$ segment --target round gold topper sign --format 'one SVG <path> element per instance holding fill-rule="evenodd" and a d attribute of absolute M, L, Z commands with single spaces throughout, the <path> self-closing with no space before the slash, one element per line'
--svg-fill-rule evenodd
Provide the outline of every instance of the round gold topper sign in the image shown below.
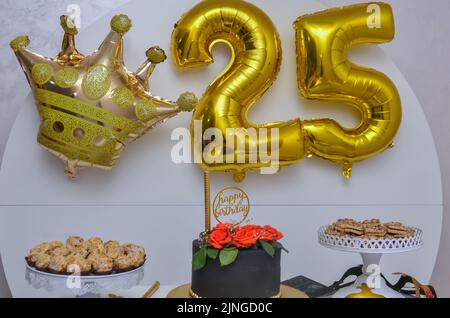
<path fill-rule="evenodd" d="M 237 225 L 243 223 L 247 218 L 249 214 L 250 208 L 250 204 L 248 195 L 241 189 L 236 187 L 227 187 L 220 191 L 216 196 L 213 203 L 213 213 L 216 220 L 220 223 L 228 223 Z"/>

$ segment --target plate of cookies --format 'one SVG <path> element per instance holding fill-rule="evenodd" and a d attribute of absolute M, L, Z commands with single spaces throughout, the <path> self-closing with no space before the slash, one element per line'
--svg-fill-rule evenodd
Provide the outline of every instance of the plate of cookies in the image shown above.
<path fill-rule="evenodd" d="M 29 270 L 35 271 L 54 276 L 77 276 L 93 278 L 99 278 L 119 276 L 136 270 L 142 267 L 146 260 L 146 256 L 145 249 L 141 246 L 132 243 L 122 244 L 112 240 L 104 242 L 100 237 L 93 237 L 86 240 L 78 236 L 72 236 L 66 239 L 65 244 L 59 241 L 45 242 L 39 244 L 31 249 L 25 259 Z"/>
<path fill-rule="evenodd" d="M 337 249 L 356 252 L 379 253 L 392 253 L 412 250 L 420 248 L 423 244 L 422 231 L 417 228 L 407 226 L 400 222 L 382 222 L 378 219 L 371 219 L 360 221 L 345 218 L 347 219 L 340 219 L 328 226 L 321 227 L 319 231 L 319 243 L 324 246 Z"/>

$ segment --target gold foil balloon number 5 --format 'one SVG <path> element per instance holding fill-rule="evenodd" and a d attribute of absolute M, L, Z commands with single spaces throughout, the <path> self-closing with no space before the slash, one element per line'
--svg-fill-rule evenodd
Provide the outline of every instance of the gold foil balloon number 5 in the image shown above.
<path fill-rule="evenodd" d="M 213 62 L 212 47 L 219 42 L 227 44 L 231 49 L 232 57 L 229 65 L 217 79 L 209 86 L 195 111 L 193 118 L 193 128 L 196 121 L 201 123 L 203 136 L 211 128 L 220 129 L 223 147 L 214 153 L 208 152 L 211 142 L 204 142 L 200 148 L 201 153 L 196 153 L 198 149 L 194 147 L 196 158 L 202 158 L 201 167 L 210 171 L 232 171 L 236 182 L 242 181 L 245 176 L 245 171 L 274 165 L 278 167 L 296 163 L 304 157 L 301 123 L 299 119 L 283 123 L 274 123 L 259 125 L 250 122 L 247 114 L 252 105 L 256 103 L 273 83 L 279 71 L 282 57 L 280 40 L 275 27 L 269 17 L 254 5 L 238 0 L 208 0 L 201 2 L 184 15 L 178 22 L 172 36 L 172 52 L 175 64 L 181 68 L 204 66 Z M 261 156 L 263 149 L 273 152 L 278 151 L 278 155 L 274 162 L 265 161 Z M 229 146 L 237 144 L 240 139 L 246 148 L 232 147 L 231 152 Z M 230 128 L 235 130 L 233 136 L 227 133 Z M 253 132 L 257 138 L 250 138 Z M 240 157 L 246 159 L 239 162 Z M 273 127 L 277 133 L 273 133 Z M 276 145 L 276 149 L 270 145 Z M 209 156 L 214 158 L 204 158 Z"/>
<path fill-rule="evenodd" d="M 346 53 L 355 45 L 371 43 L 383 43 L 393 40 L 395 33 L 394 19 L 391 7 L 384 3 L 370 3 L 336 8 L 301 17 L 295 22 L 298 63 L 298 82 L 302 95 L 307 98 L 323 101 L 342 102 L 355 107 L 360 111 L 362 120 L 355 129 L 345 129 L 335 121 L 330 119 L 303 121 L 307 152 L 343 165 L 345 178 L 350 178 L 353 164 L 373 156 L 393 146 L 393 140 L 399 129 L 402 117 L 401 101 L 396 87 L 388 77 L 380 72 L 350 63 Z"/>

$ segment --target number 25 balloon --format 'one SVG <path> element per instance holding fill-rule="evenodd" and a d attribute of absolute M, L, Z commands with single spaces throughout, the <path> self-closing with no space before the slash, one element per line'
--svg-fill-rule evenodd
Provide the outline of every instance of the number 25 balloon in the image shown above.
<path fill-rule="evenodd" d="M 193 121 L 201 119 L 203 131 L 209 128 L 219 128 L 225 136 L 225 128 L 251 128 L 270 127 L 279 128 L 280 166 L 297 163 L 307 154 L 312 154 L 344 165 L 344 177 L 350 178 L 353 164 L 371 157 L 391 146 L 401 123 L 401 102 L 396 87 L 387 77 L 379 72 L 350 63 L 345 55 L 354 44 L 383 43 L 393 39 L 395 31 L 392 11 L 389 5 L 382 3 L 363 4 L 337 8 L 299 18 L 294 24 L 297 33 L 298 77 L 299 87 L 304 97 L 317 100 L 342 102 L 358 108 L 363 116 L 358 128 L 345 129 L 332 119 L 311 120 L 302 122 L 298 120 L 282 123 L 263 125 L 254 125 L 247 118 L 248 110 L 266 91 L 275 80 L 281 61 L 281 48 L 278 34 L 270 19 L 258 8 L 242 0 L 205 0 L 194 7 L 179 19 L 172 36 L 172 52 L 175 64 L 181 68 L 202 66 L 213 62 L 211 49 L 219 41 L 229 45 L 232 51 L 232 59 L 228 68 L 208 88 L 194 114 Z M 246 170 L 264 167 L 264 163 L 213 163 L 201 162 L 202 169 L 213 171 L 232 171 L 236 181 L 242 181 Z M 374 5 L 378 6 L 380 21 L 375 27 L 369 23 L 371 13 L 367 9 Z M 208 146 L 204 142 L 202 151 Z"/>
<path fill-rule="evenodd" d="M 35 96 L 37 107 L 42 120 L 38 135 L 39 144 L 63 160 L 66 165 L 66 175 L 75 178 L 78 168 L 89 167 L 97 167 L 109 170 L 115 165 L 126 145 L 142 136 L 155 126 L 183 111 L 191 111 L 197 102 L 195 96 L 190 93 L 182 94 L 176 103 L 152 95 L 149 90 L 149 78 L 157 65 L 166 59 L 165 51 L 155 46 L 146 52 L 147 60 L 135 74 L 130 72 L 124 67 L 123 52 L 123 36 L 131 27 L 131 20 L 126 15 L 117 15 L 111 21 L 111 31 L 98 50 L 88 56 L 80 55 L 75 46 L 75 37 L 77 30 L 73 22 L 66 16 L 61 16 L 61 25 L 65 32 L 61 52 L 53 59 L 43 57 L 26 49 L 29 43 L 28 37 L 19 37 L 12 41 L 11 45 L 26 75 Z"/>

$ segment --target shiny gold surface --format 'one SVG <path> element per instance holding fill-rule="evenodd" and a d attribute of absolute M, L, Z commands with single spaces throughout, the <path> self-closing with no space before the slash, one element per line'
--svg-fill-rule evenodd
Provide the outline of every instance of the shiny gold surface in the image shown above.
<path fill-rule="evenodd" d="M 367 284 L 364 284 L 359 287 L 358 288 L 362 291 L 359 293 L 350 294 L 345 298 L 385 298 L 384 296 L 376 294 L 371 291 L 374 289 L 369 288 Z"/>
<path fill-rule="evenodd" d="M 251 108 L 273 84 L 280 69 L 282 54 L 279 36 L 275 27 L 269 17 L 256 6 L 241 0 L 205 0 L 195 6 L 181 17 L 173 30 L 171 50 L 175 64 L 182 69 L 204 66 L 214 62 L 211 49 L 218 43 L 224 43 L 230 47 L 232 55 L 229 65 L 215 81 L 210 84 L 194 113 L 193 121 L 202 121 L 202 133 L 212 127 L 220 130 L 224 138 L 224 148 L 213 154 L 204 153 L 209 158 L 201 163 L 202 168 L 209 171 L 228 171 L 233 173 L 237 182 L 243 181 L 247 170 L 257 169 L 271 165 L 258 157 L 258 150 L 265 146 L 270 147 L 273 138 L 274 144 L 279 145 L 279 159 L 275 164 L 282 166 L 294 164 L 304 158 L 302 125 L 298 119 L 283 123 L 257 124 L 250 121 L 247 115 Z M 234 160 L 227 160 L 227 143 L 235 140 L 227 140 L 226 128 L 234 128 L 239 139 L 244 140 L 246 148 L 244 154 L 235 147 L 234 152 L 229 155 Z M 268 128 L 267 136 L 259 135 L 257 140 L 246 138 L 249 128 Z M 203 151 L 210 142 L 204 142 L 201 148 L 202 154 L 195 146 L 196 158 L 203 158 Z M 272 136 L 270 128 L 279 128 L 279 135 Z M 238 155 L 245 155 L 244 163 L 238 163 Z M 281 102 L 273 107 L 283 107 Z"/>
<path fill-rule="evenodd" d="M 160 286 L 160 282 L 156 281 L 147 291 L 142 297 L 143 298 L 151 298 L 159 289 L 161 285 Z"/>
<path fill-rule="evenodd" d="M 194 298 L 191 294 L 191 285 L 189 284 L 185 284 L 187 285 L 182 285 L 174 289 L 168 293 L 167 298 L 176 298 L 180 299 L 185 298 Z M 309 298 L 306 294 L 294 288 L 285 285 L 281 285 L 280 289 L 280 293 L 279 297 L 274 297 L 277 298 Z"/>
<path fill-rule="evenodd" d="M 361 114 L 361 123 L 355 128 L 345 128 L 332 119 L 320 119 L 303 121 L 306 137 L 306 151 L 317 156 L 343 165 L 343 173 L 346 178 L 350 178 L 353 164 L 371 157 L 387 149 L 391 146 L 400 126 L 402 118 L 402 110 L 400 97 L 394 84 L 387 76 L 375 70 L 351 63 L 347 57 L 348 51 L 356 45 L 390 42 L 394 37 L 395 33 L 394 19 L 391 7 L 387 4 L 379 2 L 370 4 L 379 8 L 379 25 L 370 25 L 376 23 L 377 17 L 369 9 L 369 4 L 359 4 L 336 8 L 298 18 L 294 25 L 296 32 L 298 67 L 298 82 L 302 95 L 307 98 L 323 101 L 338 102 L 357 108 Z"/>
<path fill-rule="evenodd" d="M 190 288 L 189 291 L 189 297 L 191 298 L 200 299 L 204 297 L 202 297 L 197 294 Z M 269 298 L 277 299 L 281 298 L 281 289 L 280 292 L 277 294 Z"/>
<path fill-rule="evenodd" d="M 227 187 L 220 190 L 215 197 L 212 206 L 212 211 L 215 218 L 217 222 L 223 224 L 230 223 L 235 225 L 239 225 L 243 223 L 248 219 L 250 211 L 251 206 L 249 197 L 247 193 L 242 189 L 238 187 Z M 240 218 L 236 217 L 242 215 Z"/>
<path fill-rule="evenodd" d="M 205 223 L 205 232 L 210 232 L 211 230 L 211 197 L 210 176 L 210 172 L 208 171 L 204 171 L 204 203 Z"/>
<path fill-rule="evenodd" d="M 191 111 L 195 106 L 196 99 L 190 93 L 181 95 L 180 100 L 184 101 L 181 108 L 177 103 L 152 95 L 149 89 L 148 81 L 157 64 L 165 61 L 165 52 L 156 46 L 146 51 L 147 61 L 134 73 L 127 71 L 123 61 L 123 35 L 131 29 L 131 20 L 125 15 L 118 15 L 111 19 L 111 31 L 101 45 L 99 49 L 89 56 L 85 56 L 77 51 L 75 44 L 75 36 L 78 32 L 74 23 L 66 16 L 61 16 L 61 26 L 65 32 L 60 53 L 54 58 L 47 58 L 27 50 L 29 39 L 25 36 L 17 38 L 11 42 L 11 47 L 14 51 L 27 77 L 36 98 L 37 107 L 42 120 L 38 135 L 38 141 L 43 147 L 63 160 L 66 165 L 66 176 L 75 177 L 79 168 L 92 167 L 111 169 L 117 162 L 125 146 L 143 135 L 157 125 L 183 111 Z"/>

